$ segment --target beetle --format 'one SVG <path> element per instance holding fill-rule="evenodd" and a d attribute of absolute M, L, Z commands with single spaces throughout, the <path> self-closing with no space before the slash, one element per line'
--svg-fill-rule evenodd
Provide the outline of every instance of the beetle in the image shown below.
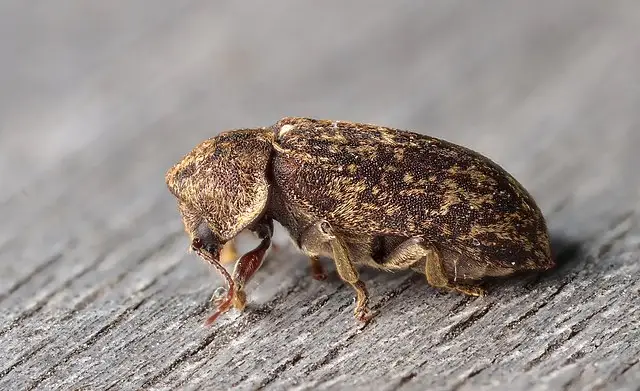
<path fill-rule="evenodd" d="M 202 142 L 166 172 L 165 179 L 169 190 L 176 198 L 186 233 L 191 239 L 190 248 L 212 265 L 224 276 L 228 288 L 219 288 L 212 298 L 218 309 L 207 319 L 207 325 L 232 307 L 243 309 L 246 302 L 245 285 L 260 267 L 270 246 L 275 221 L 284 227 L 297 247 L 309 257 L 314 274 L 322 277 L 323 271 L 318 259 L 323 256 L 334 260 L 339 277 L 352 287 L 356 295 L 354 317 L 365 323 L 375 315 L 369 307 L 369 295 L 357 269 L 362 266 L 387 271 L 411 269 L 426 276 L 426 280 L 432 287 L 474 296 L 484 295 L 482 284 L 487 278 L 502 277 L 529 271 L 543 271 L 554 267 L 545 218 L 530 193 L 504 169 L 490 159 L 468 148 L 437 138 L 409 131 L 370 124 L 295 117 L 285 117 L 272 126 L 226 131 Z M 258 235 L 261 244 L 239 258 L 231 276 L 219 262 L 220 254 L 245 229 Z"/>

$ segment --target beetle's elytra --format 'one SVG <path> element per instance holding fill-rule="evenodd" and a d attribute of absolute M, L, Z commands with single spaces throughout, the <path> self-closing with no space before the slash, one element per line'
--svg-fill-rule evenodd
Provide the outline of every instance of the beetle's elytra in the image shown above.
<path fill-rule="evenodd" d="M 387 271 L 411 269 L 424 274 L 429 285 L 472 295 L 482 295 L 480 285 L 485 278 L 507 276 L 517 272 L 543 270 L 553 267 L 548 232 L 543 215 L 529 193 L 506 171 L 489 159 L 471 150 L 443 140 L 407 131 L 367 124 L 288 117 L 269 127 L 232 130 L 202 142 L 166 173 L 166 183 L 175 197 L 194 251 L 221 270 L 229 287 L 215 291 L 218 309 L 209 322 L 232 306 L 242 309 L 245 303 L 244 285 L 260 266 L 271 241 L 274 220 L 280 223 L 303 252 L 311 258 L 314 275 L 323 275 L 318 257 L 333 258 L 339 276 L 352 286 L 357 295 L 355 318 L 365 322 L 373 316 L 368 306 L 368 295 L 365 284 L 359 277 L 358 266 L 362 265 Z M 238 260 L 231 276 L 218 263 L 222 248 L 246 228 L 261 237 L 261 244 Z"/>

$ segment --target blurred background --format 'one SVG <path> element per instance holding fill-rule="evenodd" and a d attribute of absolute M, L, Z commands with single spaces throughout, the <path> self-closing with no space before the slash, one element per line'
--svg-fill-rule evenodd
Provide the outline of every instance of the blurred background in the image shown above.
<path fill-rule="evenodd" d="M 633 1 L 547 0 L 529 4 L 493 0 L 485 2 L 425 1 L 312 2 L 280 1 L 247 5 L 236 2 L 174 1 L 86 2 L 77 1 L 43 2 L 4 1 L 0 4 L 2 71 L 0 75 L 0 173 L 3 184 L 0 199 L 6 201 L 23 192 L 34 198 L 49 174 L 63 175 L 61 165 L 79 173 L 105 164 L 137 173 L 134 186 L 158 186 L 161 172 L 197 142 L 227 128 L 269 125 L 286 114 L 370 122 L 411 129 L 469 144 L 509 166 L 516 174 L 532 172 L 523 165 L 540 169 L 525 180 L 534 189 L 540 181 L 559 180 L 560 174 L 547 172 L 561 160 L 562 146 L 585 159 L 622 159 L 637 147 L 638 134 L 629 130 L 639 123 L 635 111 L 638 106 L 638 7 Z M 633 137 L 626 152 L 607 148 L 610 139 Z M 580 149 L 596 136 L 601 147 L 597 155 Z M 144 189 L 131 189 L 131 197 L 147 197 Z M 72 183 L 81 191 L 82 181 Z M 533 161 L 520 160 L 523 153 Z M 593 170 L 582 179 L 588 182 Z"/>
<path fill-rule="evenodd" d="M 377 123 L 427 133 L 475 148 L 502 164 L 538 196 L 542 206 L 548 210 L 574 192 L 585 198 L 603 196 L 611 202 L 629 192 L 597 191 L 593 189 L 625 187 L 640 140 L 639 122 L 640 92 L 640 7 L 634 1 L 550 0 L 526 3 L 493 0 L 481 2 L 439 1 L 375 1 L 349 2 L 273 1 L 266 3 L 182 1 L 85 2 L 79 1 L 47 2 L 2 1 L 0 5 L 0 179 L 0 206 L 5 223 L 0 226 L 0 245 L 26 229 L 30 240 L 64 231 L 72 237 L 103 224 L 123 224 L 154 202 L 169 203 L 162 176 L 165 170 L 199 141 L 226 129 L 270 125 L 283 116 L 306 116 Z M 56 226 L 55 233 L 43 223 L 47 218 Z"/>
<path fill-rule="evenodd" d="M 171 266 L 185 258 L 173 280 L 187 279 L 184 289 L 202 289 L 192 296 L 194 304 L 204 298 L 212 277 L 188 254 L 175 204 L 164 185 L 164 172 L 201 140 L 231 128 L 267 126 L 288 115 L 374 123 L 431 134 L 476 149 L 504 166 L 534 194 L 554 231 L 579 238 L 602 232 L 613 218 L 639 207 L 640 189 L 636 170 L 640 161 L 640 3 L 633 1 L 568 0 L 514 1 L 288 1 L 250 2 L 179 0 L 173 1 L 31 1 L 3 0 L 0 9 L 0 303 L 12 317 L 25 308 L 64 311 L 78 302 L 100 280 L 113 284 L 104 292 L 120 292 L 123 297 L 165 264 L 158 262 L 146 269 L 138 262 L 170 237 L 178 241 L 170 258 Z M 112 286 L 122 281 L 121 270 L 141 272 L 124 290 Z M 275 290 L 264 289 L 265 301 Z M 103 302 L 94 311 L 106 311 Z"/>

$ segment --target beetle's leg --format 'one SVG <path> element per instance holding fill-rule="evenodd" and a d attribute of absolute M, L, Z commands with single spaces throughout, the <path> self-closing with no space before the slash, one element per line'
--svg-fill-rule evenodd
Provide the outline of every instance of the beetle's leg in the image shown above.
<path fill-rule="evenodd" d="M 303 230 L 298 240 L 298 245 L 303 252 L 309 257 L 312 277 L 317 280 L 324 280 L 327 276 L 320 261 L 320 254 L 328 255 L 324 251 L 327 247 L 331 253 L 328 243 L 335 237 L 331 234 L 331 235 L 323 231 L 322 227 L 325 222 L 323 221 L 319 221 Z"/>
<path fill-rule="evenodd" d="M 243 310 L 246 304 L 246 294 L 243 289 L 245 285 L 261 266 L 264 260 L 264 256 L 269 246 L 268 239 L 263 239 L 259 246 L 240 257 L 235 266 L 232 276 L 236 290 L 233 296 L 233 304 L 236 309 Z M 211 298 L 211 302 L 218 306 L 224 301 L 228 293 L 226 288 L 222 287 L 218 287 L 214 292 Z"/>
<path fill-rule="evenodd" d="M 322 220 L 315 223 L 304 231 L 299 239 L 299 246 L 311 259 L 312 268 L 319 265 L 318 255 L 326 250 L 331 254 L 335 263 L 338 273 L 342 280 L 350 284 L 356 292 L 357 296 L 357 302 L 355 310 L 355 317 L 359 320 L 365 322 L 372 318 L 375 314 L 368 308 L 368 294 L 365 284 L 359 279 L 359 275 L 352 261 L 347 247 L 343 240 L 335 235 L 331 226 L 327 221 Z"/>
<path fill-rule="evenodd" d="M 223 277 L 227 283 L 229 289 L 222 288 L 215 291 L 217 292 L 221 292 L 216 304 L 217 304 L 217 311 L 206 320 L 205 324 L 210 324 L 215 321 L 216 318 L 231 308 L 236 293 L 235 284 L 232 278 L 224 267 L 219 262 L 219 249 L 216 248 L 212 250 L 207 249 L 203 241 L 199 238 L 195 238 L 192 242 L 191 247 L 199 256 L 209 263 L 214 266 Z"/>
<path fill-rule="evenodd" d="M 457 291 L 472 296 L 480 296 L 484 295 L 484 291 L 482 288 L 474 286 L 451 283 L 447 277 L 442 258 L 436 249 L 432 247 L 426 256 L 425 271 L 428 283 L 434 287 Z"/>
<path fill-rule="evenodd" d="M 414 267 L 422 261 L 425 261 L 424 270 L 428 282 L 432 287 L 458 291 L 462 293 L 475 296 L 479 296 L 484 293 L 482 289 L 478 287 L 450 283 L 443 265 L 441 256 L 437 250 L 433 247 L 424 242 L 423 238 L 412 238 L 405 241 L 395 248 L 385 259 L 381 265 L 381 267 L 387 270 L 405 270 Z"/>
<path fill-rule="evenodd" d="M 271 220 L 263 220 L 256 225 L 252 230 L 262 239 L 261 243 L 254 249 L 240 257 L 234 269 L 232 277 L 218 261 L 219 251 L 215 255 L 203 250 L 201 244 L 197 250 L 201 256 L 210 263 L 215 266 L 224 277 L 229 287 L 228 290 L 223 287 L 216 289 L 211 299 L 217 306 L 217 311 L 207 319 L 205 324 L 211 324 L 222 314 L 229 310 L 232 306 L 240 310 L 244 309 L 246 302 L 246 294 L 243 289 L 245 285 L 262 264 L 265 255 L 271 243 L 271 238 L 273 230 L 273 224 Z"/>
<path fill-rule="evenodd" d="M 255 227 L 251 229 L 261 240 L 260 244 L 254 249 L 243 255 L 238 261 L 235 266 L 232 277 L 236 287 L 236 294 L 234 298 L 234 307 L 240 310 L 244 310 L 246 303 L 246 294 L 244 291 L 244 287 L 261 266 L 263 263 L 266 253 L 270 246 L 273 233 L 273 223 L 270 219 L 259 222 Z"/>
<path fill-rule="evenodd" d="M 368 292 L 363 281 L 360 280 L 358 272 L 351 261 L 346 247 L 337 239 L 331 243 L 334 250 L 334 261 L 336 265 L 336 269 L 341 279 L 350 284 L 356 292 L 356 307 L 354 311 L 354 315 L 359 321 L 366 322 L 375 316 L 375 313 L 370 310 L 368 306 L 369 300 Z"/>
<path fill-rule="evenodd" d="M 224 245 L 221 251 L 220 256 L 220 263 L 225 264 L 229 264 L 236 261 L 238 257 L 237 252 L 237 248 L 236 248 L 234 240 L 232 239 Z"/>
<path fill-rule="evenodd" d="M 235 243 L 236 239 L 234 238 L 225 244 L 222 249 L 220 255 L 220 263 L 225 264 L 229 264 L 235 262 L 238 258 L 238 254 L 237 247 Z M 279 251 L 279 245 L 275 243 L 271 244 L 272 251 Z"/>
<path fill-rule="evenodd" d="M 425 259 L 430 251 L 429 247 L 424 242 L 423 238 L 412 238 L 403 242 L 395 248 L 388 254 L 380 265 L 383 269 L 390 270 L 404 270 L 408 269 Z"/>
<path fill-rule="evenodd" d="M 270 245 L 271 239 L 269 238 L 264 238 L 256 248 L 243 255 L 237 262 L 233 272 L 233 279 L 236 285 L 236 294 L 234 298 L 234 306 L 238 309 L 243 310 L 246 304 L 246 294 L 244 291 L 244 287 L 261 266 L 265 257 L 266 252 Z"/>
<path fill-rule="evenodd" d="M 327 275 L 322 265 L 318 256 L 311 256 L 309 257 L 311 268 L 312 274 L 312 278 L 313 278 L 319 281 L 325 280 L 327 277 Z"/>
<path fill-rule="evenodd" d="M 358 272 L 352 262 L 346 244 L 338 237 L 334 236 L 331 228 L 326 221 L 322 229 L 331 237 L 329 241 L 331 245 L 333 253 L 333 258 L 336 265 L 336 269 L 341 279 L 350 284 L 356 292 L 356 307 L 354 311 L 355 318 L 362 322 L 366 322 L 375 316 L 375 313 L 369 309 L 368 305 L 369 301 L 369 296 L 364 282 L 360 280 Z"/>

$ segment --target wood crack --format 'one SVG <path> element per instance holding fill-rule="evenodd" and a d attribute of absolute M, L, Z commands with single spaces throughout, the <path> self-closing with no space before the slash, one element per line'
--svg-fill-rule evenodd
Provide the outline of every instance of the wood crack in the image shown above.
<path fill-rule="evenodd" d="M 304 375 L 307 376 L 312 373 L 320 369 L 328 364 L 336 358 L 337 358 L 340 352 L 350 346 L 354 338 L 360 333 L 355 332 L 350 334 L 344 339 L 335 346 L 329 349 L 327 353 L 323 356 L 321 360 L 314 363 L 308 368 L 305 371 Z"/>
<path fill-rule="evenodd" d="M 399 296 L 413 286 L 420 280 L 424 280 L 424 276 L 419 274 L 415 273 L 403 281 L 395 288 L 386 292 L 378 298 L 375 304 L 371 306 L 371 310 L 377 310 L 383 307 L 386 303 Z"/>
<path fill-rule="evenodd" d="M 37 347 L 22 355 L 9 366 L 0 372 L 0 379 L 2 379 L 16 368 L 20 366 L 31 359 L 35 355 L 50 343 L 50 341 L 46 341 L 37 346 Z"/>
<path fill-rule="evenodd" d="M 470 381 L 488 368 L 492 366 L 497 360 L 497 355 L 490 362 L 485 365 L 482 365 L 472 370 L 467 374 L 456 384 L 451 388 L 451 391 L 457 391 Z"/>
<path fill-rule="evenodd" d="M 298 291 L 301 287 L 300 283 L 304 285 L 309 285 L 310 281 L 304 279 L 300 279 L 298 284 L 292 285 L 287 291 L 275 296 L 273 300 L 259 307 L 248 307 L 242 315 L 236 322 L 243 320 L 236 328 L 232 328 L 227 325 L 218 328 L 206 336 L 195 347 L 185 350 L 176 357 L 171 363 L 154 375 L 146 379 L 140 386 L 143 389 L 154 387 L 188 360 L 198 355 L 214 342 L 222 346 L 226 345 L 238 336 L 242 334 L 262 320 L 273 314 L 273 309 L 281 303 L 285 301 L 290 295 Z M 210 309 L 209 302 L 203 304 L 187 315 L 186 320 L 202 314 Z M 193 369 L 194 371 L 201 367 L 204 363 Z"/>
<path fill-rule="evenodd" d="M 566 286 L 568 286 L 569 282 L 568 280 L 565 280 L 557 287 L 555 291 L 545 298 L 544 301 L 533 308 L 530 309 L 520 316 L 515 320 L 507 324 L 505 328 L 509 329 L 513 329 L 519 324 L 523 321 L 533 316 L 538 313 L 541 309 L 545 308 L 555 297 L 559 295 Z"/>
<path fill-rule="evenodd" d="M 157 243 L 155 247 L 150 248 L 141 255 L 133 262 L 131 264 L 133 267 L 117 275 L 114 281 L 109 282 L 108 286 L 112 287 L 116 285 L 126 278 L 133 268 L 137 267 L 143 264 L 155 255 L 167 249 L 183 236 L 183 234 L 180 230 L 180 232 L 173 232 L 165 236 L 161 241 Z"/>
<path fill-rule="evenodd" d="M 450 314 L 454 314 L 457 313 L 459 309 L 467 305 L 472 299 L 472 297 L 467 295 L 464 295 L 449 311 Z"/>
<path fill-rule="evenodd" d="M 405 375 L 400 378 L 397 385 L 393 388 L 393 391 L 396 391 L 400 389 L 406 384 L 408 383 L 417 376 L 417 372 L 413 371 Z"/>
<path fill-rule="evenodd" d="M 104 325 L 87 339 L 78 345 L 49 368 L 26 388 L 30 391 L 40 386 L 39 385 L 54 374 L 57 368 L 61 365 L 67 362 L 74 356 L 87 350 L 119 325 L 142 305 L 146 302 L 147 298 L 143 298 L 127 308 L 118 315 L 111 321 Z"/>
<path fill-rule="evenodd" d="M 155 375 L 143 382 L 140 387 L 142 389 L 147 389 L 153 387 L 161 380 L 167 376 L 184 362 L 202 351 L 210 344 L 214 341 L 217 336 L 217 332 L 213 332 L 208 335 L 193 348 L 185 350 L 167 366 Z"/>
<path fill-rule="evenodd" d="M 96 267 L 105 259 L 105 255 L 100 255 L 96 260 L 69 278 L 62 282 L 62 284 L 56 288 L 39 301 L 33 306 L 27 309 L 14 318 L 8 326 L 0 330 L 0 337 L 1 337 L 13 328 L 38 312 L 48 304 L 52 297 L 70 287 L 75 280 L 85 275 Z"/>
<path fill-rule="evenodd" d="M 44 271 L 48 268 L 56 263 L 63 258 L 62 251 L 53 255 L 47 260 L 40 264 L 28 274 L 18 281 L 5 292 L 0 295 L 0 303 L 18 290 L 25 285 L 34 277 Z"/>
<path fill-rule="evenodd" d="M 486 305 L 486 306 L 479 310 L 474 312 L 468 317 L 460 322 L 453 325 L 449 329 L 438 343 L 437 345 L 447 342 L 457 337 L 483 317 L 494 307 L 494 303 L 490 303 Z"/>
<path fill-rule="evenodd" d="M 300 353 L 295 353 L 294 356 L 280 365 L 261 382 L 257 389 L 260 390 L 264 389 L 269 385 L 273 383 L 278 377 L 280 375 L 286 371 L 291 367 L 295 366 L 304 356 Z"/>
<path fill-rule="evenodd" d="M 341 290 L 339 286 L 335 291 L 325 295 L 322 297 L 317 299 L 309 306 L 302 312 L 302 317 L 305 318 L 317 312 L 336 296 Z"/>
<path fill-rule="evenodd" d="M 525 370 L 528 371 L 538 365 L 549 357 L 562 346 L 584 330 L 592 318 L 596 315 L 604 311 L 609 306 L 604 306 L 589 315 L 569 328 L 569 332 L 564 338 L 560 337 L 547 346 L 543 353 L 532 360 L 525 366 Z"/>

